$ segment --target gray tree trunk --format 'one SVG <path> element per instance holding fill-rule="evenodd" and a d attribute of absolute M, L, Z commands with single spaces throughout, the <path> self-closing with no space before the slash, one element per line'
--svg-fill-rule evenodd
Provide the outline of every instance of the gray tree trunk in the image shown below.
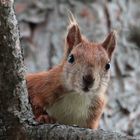
<path fill-rule="evenodd" d="M 75 140 L 97 140 L 101 139 L 108 140 L 114 139 L 118 140 L 125 139 L 137 139 L 131 137 L 125 136 L 121 136 L 123 135 L 113 132 L 108 132 L 101 130 L 95 130 L 73 127 L 55 124 L 53 125 L 39 125 L 33 121 L 33 117 L 30 106 L 28 103 L 26 84 L 24 76 L 25 74 L 25 70 L 21 50 L 19 38 L 19 33 L 16 19 L 13 8 L 13 0 L 1 0 L 0 3 L 0 140 L 39 140 L 37 139 L 46 140 L 64 140 L 68 139 Z"/>

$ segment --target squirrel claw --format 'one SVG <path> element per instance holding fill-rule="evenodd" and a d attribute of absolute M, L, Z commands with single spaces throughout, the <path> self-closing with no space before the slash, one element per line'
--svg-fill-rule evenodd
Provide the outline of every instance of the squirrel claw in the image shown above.
<path fill-rule="evenodd" d="M 46 115 L 41 115 L 35 119 L 37 122 L 42 123 L 52 123 L 50 124 L 56 123 L 56 120 L 52 117 L 48 116 L 50 115 L 44 114 Z"/>

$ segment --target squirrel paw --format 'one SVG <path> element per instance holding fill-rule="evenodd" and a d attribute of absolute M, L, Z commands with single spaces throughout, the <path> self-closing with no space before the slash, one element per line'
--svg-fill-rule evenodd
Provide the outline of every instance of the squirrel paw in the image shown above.
<path fill-rule="evenodd" d="M 44 114 L 39 116 L 35 119 L 35 120 L 40 123 L 56 123 L 56 120 L 52 117 L 48 116 L 50 115 Z"/>

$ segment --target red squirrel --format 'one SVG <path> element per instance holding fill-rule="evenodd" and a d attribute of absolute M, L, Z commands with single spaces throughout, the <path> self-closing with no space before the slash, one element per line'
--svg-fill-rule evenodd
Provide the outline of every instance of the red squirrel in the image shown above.
<path fill-rule="evenodd" d="M 61 63 L 57 66 L 46 72 L 42 72 L 33 74 L 30 74 L 26 76 L 29 99 L 32 106 L 33 112 L 35 116 L 36 121 L 40 122 L 49 123 L 53 123 L 57 122 L 61 124 L 71 125 L 75 124 L 81 127 L 90 128 L 94 129 L 98 128 L 99 121 L 105 105 L 106 103 L 105 93 L 107 88 L 110 77 L 110 61 L 116 45 L 116 32 L 114 31 L 110 33 L 102 43 L 95 43 L 88 41 L 85 36 L 81 34 L 79 26 L 76 21 L 76 20 L 71 13 L 69 18 L 70 22 L 67 30 L 67 34 L 65 40 L 65 48 L 64 57 Z"/>

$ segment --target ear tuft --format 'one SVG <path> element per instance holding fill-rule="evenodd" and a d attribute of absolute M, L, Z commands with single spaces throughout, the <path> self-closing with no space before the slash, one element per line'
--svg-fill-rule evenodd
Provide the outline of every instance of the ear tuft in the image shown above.
<path fill-rule="evenodd" d="M 105 40 L 102 44 L 103 47 L 107 52 L 110 58 L 111 58 L 112 55 L 116 46 L 116 41 L 117 33 L 114 29 L 114 31 L 110 32 L 108 36 L 107 36 Z"/>
<path fill-rule="evenodd" d="M 74 16 L 70 10 L 68 8 L 67 10 L 69 22 L 70 25 L 73 24 L 77 25 L 76 24 L 78 25 Z"/>
<path fill-rule="evenodd" d="M 69 17 L 69 21 L 68 32 L 66 38 L 66 42 L 68 49 L 67 47 L 68 51 L 68 55 L 70 53 L 73 48 L 74 47 L 79 44 L 82 40 L 82 38 L 78 24 L 77 24 L 76 20 L 71 12 L 72 11 L 68 11 Z"/>

